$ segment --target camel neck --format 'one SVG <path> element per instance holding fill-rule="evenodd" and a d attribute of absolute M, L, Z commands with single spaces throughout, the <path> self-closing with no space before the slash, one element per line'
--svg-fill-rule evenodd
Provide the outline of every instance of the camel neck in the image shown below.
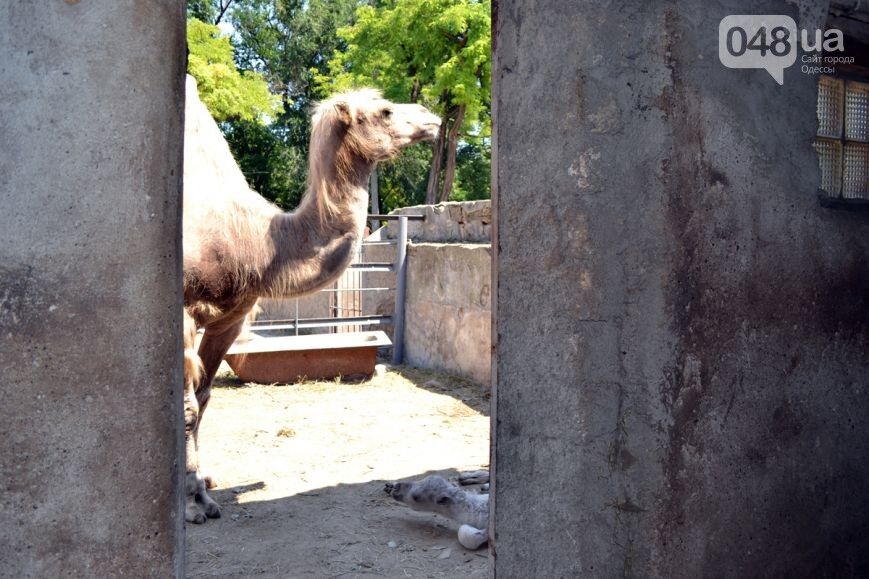
<path fill-rule="evenodd" d="M 268 235 L 274 250 L 271 258 L 262 270 L 262 294 L 274 297 L 303 295 L 322 288 L 336 280 L 351 262 L 363 235 L 368 207 L 367 174 L 360 170 L 354 170 L 352 176 L 345 173 L 344 179 L 337 178 L 334 173 L 322 182 L 312 181 L 307 194 L 295 212 L 278 214 L 273 217 L 268 229 Z M 327 189 L 318 191 L 312 188 L 319 185 Z"/>

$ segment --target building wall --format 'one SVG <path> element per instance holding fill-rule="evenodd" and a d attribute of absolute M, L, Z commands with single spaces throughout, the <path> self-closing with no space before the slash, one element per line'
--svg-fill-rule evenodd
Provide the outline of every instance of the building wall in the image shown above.
<path fill-rule="evenodd" d="M 563 0 L 494 2 L 494 205 L 496 262 L 493 522 L 496 577 L 548 577 L 853 576 L 869 574 L 869 540 L 864 530 L 869 504 L 869 383 L 869 271 L 869 214 L 825 209 L 818 204 L 819 169 L 814 151 L 816 80 L 789 67 L 781 87 L 763 70 L 724 69 L 717 57 L 717 24 L 726 14 L 796 14 L 792 3 L 737 0 L 707 3 L 579 3 Z"/>
<path fill-rule="evenodd" d="M 79 2 L 0 2 L 0 79 L 3 87 L 0 102 L 0 332 L 0 546 L 0 575 L 11 577 L 112 576 L 136 575 L 162 577 L 183 576 L 183 453 L 181 336 L 180 205 L 184 88 L 184 2 L 173 1 L 98 0 Z"/>

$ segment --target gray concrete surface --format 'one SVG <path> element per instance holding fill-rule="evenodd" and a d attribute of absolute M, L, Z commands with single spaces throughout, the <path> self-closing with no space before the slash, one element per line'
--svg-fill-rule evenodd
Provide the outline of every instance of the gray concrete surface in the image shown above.
<path fill-rule="evenodd" d="M 184 43 L 184 3 L 179 1 L 71 0 L 46 3 L 10 2 L 0 3 L 0 144 L 0 364 L 3 374 L 0 392 L 0 577 L 60 577 L 179 576 L 183 575 L 182 479 L 181 369 L 180 198 L 182 150 Z"/>
<path fill-rule="evenodd" d="M 488 387 L 491 379 L 491 248 L 489 244 L 455 244 L 415 243 L 408 248 L 407 297 L 405 340 L 406 363 L 419 367 L 436 369 L 469 378 Z"/>
<path fill-rule="evenodd" d="M 718 22 L 727 14 L 795 14 L 794 5 L 784 2 L 626 3 L 502 0 L 494 2 L 494 140 L 497 356 L 494 401 L 493 569 L 496 577 L 852 577 L 869 575 L 869 535 L 865 532 L 869 501 L 869 302 L 869 213 L 824 209 L 818 204 L 819 169 L 811 144 L 815 132 L 816 80 L 789 67 L 781 87 L 764 71 L 725 69 L 717 57 Z"/>

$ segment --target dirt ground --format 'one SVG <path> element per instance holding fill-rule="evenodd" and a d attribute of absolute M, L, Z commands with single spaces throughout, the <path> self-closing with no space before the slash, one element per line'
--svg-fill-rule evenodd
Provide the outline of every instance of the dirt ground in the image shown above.
<path fill-rule="evenodd" d="M 362 383 L 312 382 L 295 385 L 243 385 L 230 374 L 218 378 L 200 431 L 201 462 L 219 486 L 210 495 L 222 505 L 223 516 L 201 525 L 187 524 L 187 564 L 189 577 L 392 577 L 487 577 L 487 550 L 467 551 L 456 541 L 456 524 L 435 515 L 415 512 L 391 500 L 382 489 L 387 481 L 414 480 L 436 472 L 452 478 L 460 471 L 486 468 L 489 458 L 488 393 L 484 387 L 449 376 L 401 367 Z"/>

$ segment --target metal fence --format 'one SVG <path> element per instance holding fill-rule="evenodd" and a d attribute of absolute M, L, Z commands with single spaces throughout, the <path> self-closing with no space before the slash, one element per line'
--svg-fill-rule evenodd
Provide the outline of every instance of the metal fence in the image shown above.
<path fill-rule="evenodd" d="M 396 240 L 364 241 L 361 246 L 396 245 L 396 253 L 394 262 L 360 262 L 355 259 L 335 287 L 319 290 L 330 295 L 330 316 L 323 318 L 300 318 L 298 300 L 295 300 L 295 316 L 289 319 L 255 321 L 250 327 L 252 332 L 291 331 L 298 335 L 300 329 L 314 329 L 329 328 L 333 331 L 358 331 L 361 327 L 391 325 L 393 329 L 393 363 L 398 364 L 403 361 L 403 349 L 406 294 L 406 257 L 408 222 L 425 220 L 424 215 L 368 215 L 369 221 L 398 221 L 398 235 Z M 361 292 L 383 292 L 395 289 L 395 305 L 393 315 L 363 315 L 361 309 Z M 361 280 L 365 273 L 383 273 L 394 272 L 396 276 L 396 287 L 365 287 Z"/>

